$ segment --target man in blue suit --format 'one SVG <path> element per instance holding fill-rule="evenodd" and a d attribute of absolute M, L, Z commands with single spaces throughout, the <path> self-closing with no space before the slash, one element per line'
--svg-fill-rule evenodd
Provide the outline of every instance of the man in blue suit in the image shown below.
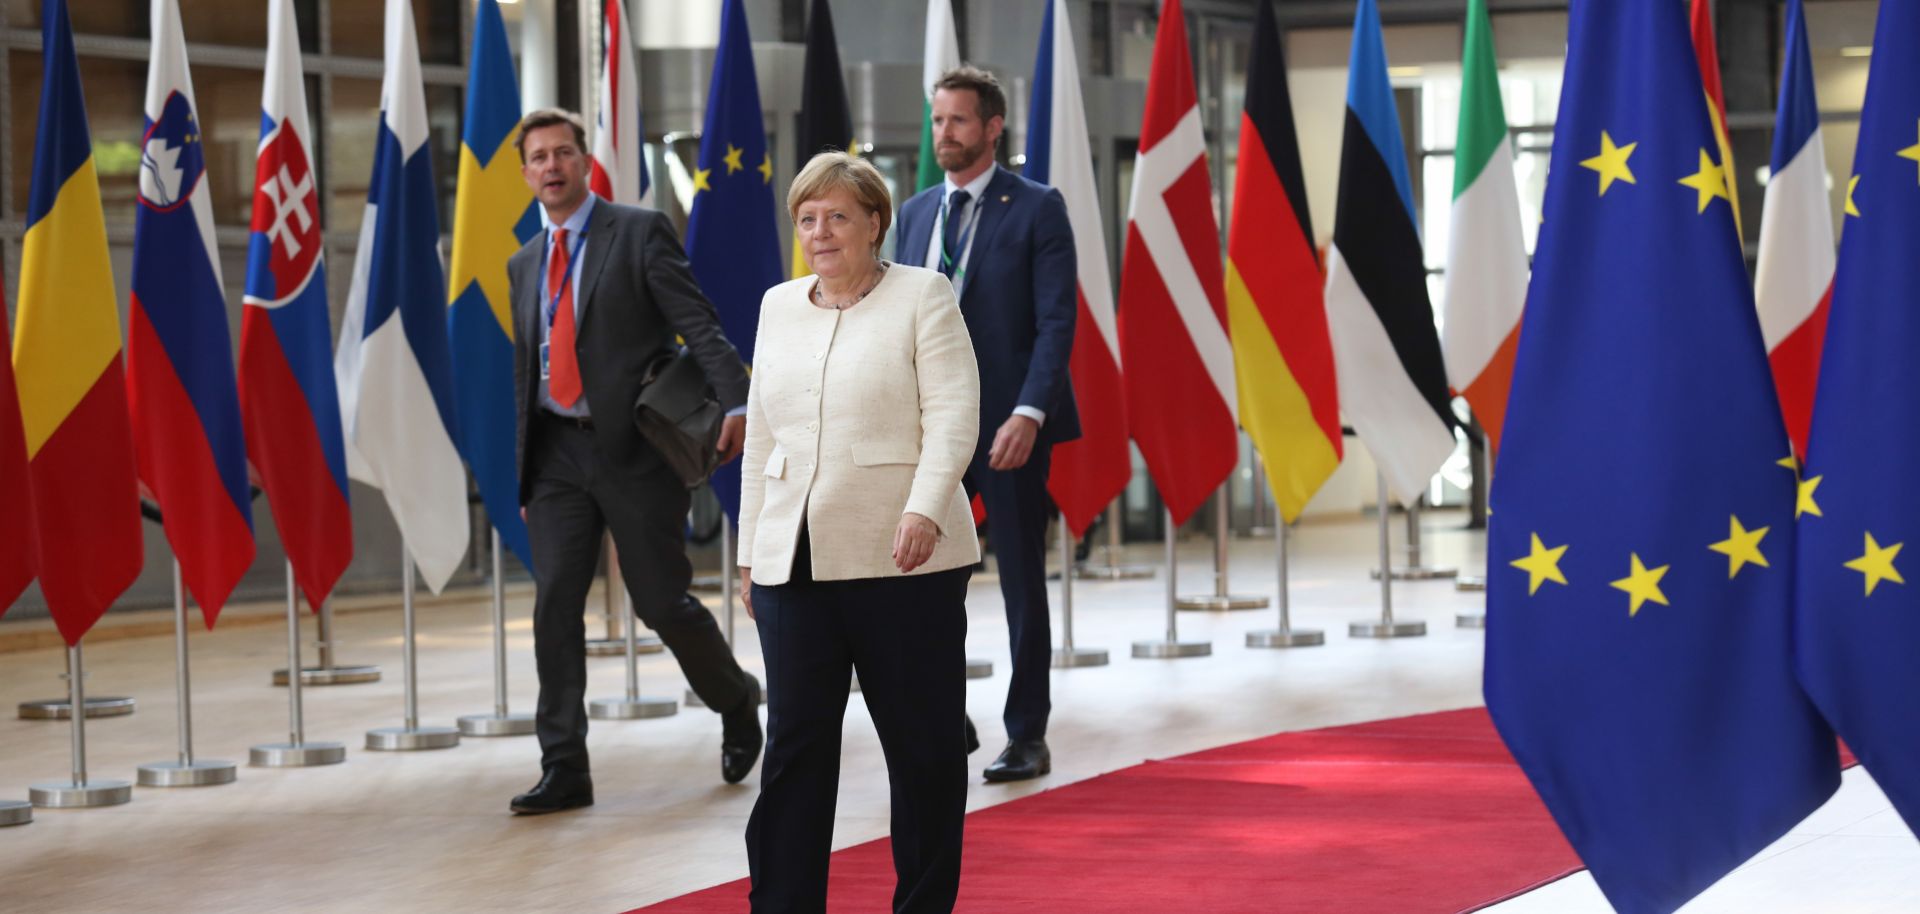
<path fill-rule="evenodd" d="M 942 271 L 954 284 L 980 367 L 982 431 L 966 483 L 985 503 L 990 544 L 997 557 L 1011 638 L 1012 674 L 1004 715 L 1009 744 L 983 774 L 988 782 L 1025 780 L 1049 773 L 1052 764 L 1045 737 L 1049 711 L 1051 644 L 1045 565 L 1046 530 L 1052 507 L 1046 489 L 1052 445 L 1080 437 L 1080 425 L 1068 374 L 1077 306 L 1075 247 L 1062 194 L 997 166 L 993 154 L 1004 125 L 1006 98 L 996 78 L 979 68 L 963 66 L 944 74 L 934 87 L 932 118 L 935 155 L 947 178 L 904 202 L 899 215 L 898 261 Z"/>

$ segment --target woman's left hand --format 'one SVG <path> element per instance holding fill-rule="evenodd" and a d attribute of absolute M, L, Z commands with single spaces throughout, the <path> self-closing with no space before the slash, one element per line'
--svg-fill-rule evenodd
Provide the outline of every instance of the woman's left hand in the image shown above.
<path fill-rule="evenodd" d="M 938 526 L 930 519 L 918 513 L 904 513 L 897 527 L 893 543 L 892 556 L 897 568 L 903 573 L 909 573 L 924 564 L 931 556 L 940 536 Z"/>

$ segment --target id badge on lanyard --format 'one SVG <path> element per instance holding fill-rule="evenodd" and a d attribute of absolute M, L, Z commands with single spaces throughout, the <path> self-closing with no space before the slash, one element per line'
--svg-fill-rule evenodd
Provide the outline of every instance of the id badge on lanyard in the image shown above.
<path fill-rule="evenodd" d="M 587 234 L 584 229 L 578 233 L 569 256 L 566 273 L 562 277 L 560 288 L 553 291 L 546 312 L 546 327 L 549 337 L 559 302 L 571 282 L 578 258 L 584 246 Z M 550 341 L 544 338 L 539 345 L 539 358 L 540 380 L 550 382 Z"/>

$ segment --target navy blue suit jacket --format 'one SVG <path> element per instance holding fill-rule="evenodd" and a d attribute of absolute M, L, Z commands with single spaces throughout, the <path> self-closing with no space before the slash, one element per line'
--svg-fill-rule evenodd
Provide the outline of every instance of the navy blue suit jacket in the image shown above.
<path fill-rule="evenodd" d="M 1046 414 L 1036 444 L 1049 445 L 1076 439 L 1082 434 L 1068 369 L 1077 312 L 1077 263 L 1073 237 L 1062 195 L 1056 190 L 1003 169 L 999 167 L 983 195 L 959 304 L 978 360 L 981 386 L 980 409 L 982 428 L 976 459 L 987 452 L 999 427 L 1023 404 Z M 936 226 L 945 186 L 943 182 L 914 195 L 900 207 L 896 259 L 903 264 L 937 269 L 937 265 L 924 263 Z"/>

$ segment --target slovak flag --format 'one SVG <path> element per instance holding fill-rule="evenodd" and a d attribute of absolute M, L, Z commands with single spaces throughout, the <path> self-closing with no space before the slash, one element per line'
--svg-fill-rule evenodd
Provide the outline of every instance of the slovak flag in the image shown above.
<path fill-rule="evenodd" d="M 1220 247 L 1202 123 L 1179 0 L 1165 0 L 1155 41 L 1135 174 L 1121 280 L 1118 328 L 1129 426 L 1175 524 L 1183 523 L 1229 475 L 1238 461 L 1237 384 L 1227 319 Z"/>
<path fill-rule="evenodd" d="M 128 328 L 128 395 L 139 475 L 155 497 L 185 585 L 200 605 L 208 628 L 255 556 L 246 455 L 202 138 L 189 74 L 177 0 L 155 0 L 151 8 L 152 51 L 149 64 Z"/>
<path fill-rule="evenodd" d="M 446 585 L 470 546 L 467 475 L 455 445 L 457 429 L 444 301 L 446 292 L 423 82 L 410 0 L 387 0 L 384 75 L 374 159 L 346 311 L 335 357 L 350 476 L 381 489 L 424 583 L 436 594 Z"/>
<path fill-rule="evenodd" d="M 348 481 L 338 397 L 331 361 L 332 346 L 320 211 L 297 25 L 291 0 L 271 0 L 268 12 L 269 30 L 238 369 L 248 455 L 266 493 L 285 554 L 310 605 L 316 613 L 350 562 L 353 550 Z"/>
<path fill-rule="evenodd" d="M 607 200 L 618 203 L 652 207 L 653 197 L 650 177 L 643 155 L 644 138 L 632 34 L 628 30 L 623 0 L 604 0 L 596 114 L 592 124 L 590 190 Z"/>
<path fill-rule="evenodd" d="M 1806 457 L 1814 394 L 1836 270 L 1836 251 L 1826 181 L 1827 175 L 1802 2 L 1790 0 L 1787 11 L 1786 62 L 1781 84 L 1769 179 L 1766 185 L 1760 231 L 1755 290 L 1761 327 L 1782 409 L 1797 456 Z"/>
<path fill-rule="evenodd" d="M 1065 200 L 1077 256 L 1078 330 L 1068 364 L 1082 427 L 1081 438 L 1054 446 L 1048 488 L 1074 536 L 1084 536 L 1093 521 L 1126 486 L 1132 473 L 1110 274 L 1079 74 L 1065 0 L 1048 0 L 1040 37 L 1030 107 L 1030 132 L 1023 175 L 1058 188 Z"/>

